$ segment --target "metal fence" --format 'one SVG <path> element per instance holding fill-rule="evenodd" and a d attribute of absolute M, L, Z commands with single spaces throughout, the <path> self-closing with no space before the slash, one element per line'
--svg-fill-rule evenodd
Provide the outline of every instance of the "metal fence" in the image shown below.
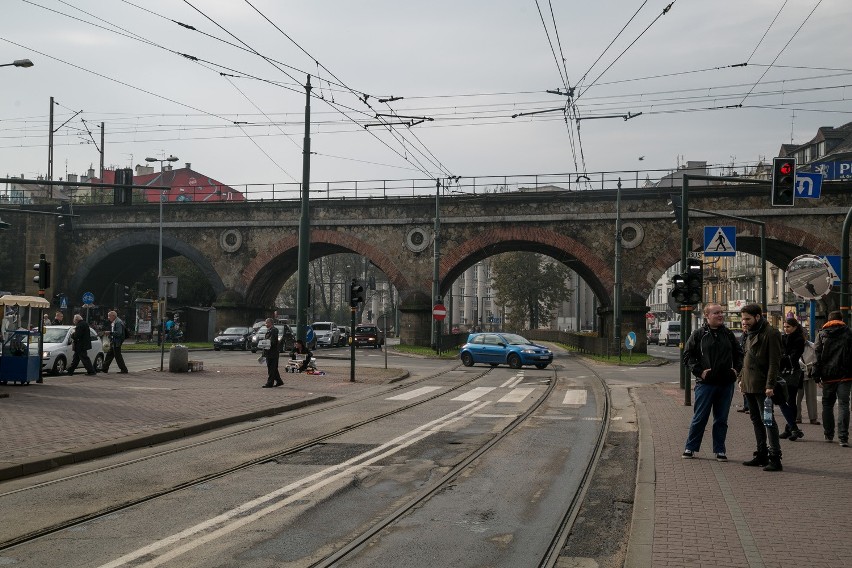
<path fill-rule="evenodd" d="M 534 330 L 526 330 L 520 334 L 528 339 L 558 343 L 566 345 L 579 353 L 606 356 L 615 355 L 619 352 L 611 339 L 584 334 L 553 330 L 536 329 Z"/>

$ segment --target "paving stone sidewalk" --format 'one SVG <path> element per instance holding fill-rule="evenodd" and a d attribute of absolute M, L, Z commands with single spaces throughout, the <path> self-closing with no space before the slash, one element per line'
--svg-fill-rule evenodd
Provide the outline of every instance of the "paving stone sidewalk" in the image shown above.
<path fill-rule="evenodd" d="M 823 441 L 822 426 L 807 424 L 801 425 L 806 437 L 794 442 L 782 440 L 784 472 L 765 472 L 760 468 L 742 466 L 742 462 L 751 459 L 755 446 L 753 429 L 747 414 L 731 411 L 727 439 L 728 463 L 717 462 L 712 451 L 710 421 L 697 459 L 681 459 L 693 407 L 683 406 L 683 391 L 675 384 L 658 384 L 633 390 L 650 422 L 654 464 L 653 531 L 652 554 L 647 564 L 654 567 L 837 568 L 852 566 L 852 539 L 848 539 L 848 526 L 852 513 L 852 449 Z"/>
<path fill-rule="evenodd" d="M 364 367 L 356 369 L 356 383 L 349 382 L 349 366 L 323 366 L 324 375 L 281 373 L 285 386 L 270 389 L 260 388 L 266 377 L 265 369 L 258 366 L 228 367 L 208 367 L 202 372 L 177 374 L 152 370 L 122 374 L 118 373 L 48 377 L 41 384 L 19 385 L 0 385 L 0 394 L 9 394 L 0 400 L 0 480 L 19 476 L 120 451 L 190 435 L 216 427 L 291 410 L 306 405 L 319 403 L 406 376 L 405 370 Z"/>

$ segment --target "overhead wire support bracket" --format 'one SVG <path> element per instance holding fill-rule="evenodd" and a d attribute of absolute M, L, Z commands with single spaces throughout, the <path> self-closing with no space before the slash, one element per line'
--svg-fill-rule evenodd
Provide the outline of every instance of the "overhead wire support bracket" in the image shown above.
<path fill-rule="evenodd" d="M 567 107 L 560 107 L 551 109 L 521 113 L 513 114 L 510 118 L 518 118 L 518 117 L 534 115 L 553 112 L 565 112 Z"/>
<path fill-rule="evenodd" d="M 561 89 L 551 90 L 546 90 L 547 93 L 563 96 L 566 96 L 572 99 L 576 88 L 572 87 L 566 90 L 568 91 L 564 93 Z"/>
<path fill-rule="evenodd" d="M 390 96 L 392 97 L 378 99 L 378 102 L 382 103 L 395 102 L 393 101 L 403 100 L 404 98 L 405 97 L 397 96 Z"/>
<path fill-rule="evenodd" d="M 365 129 L 372 127 L 379 126 L 383 127 L 394 126 L 404 126 L 409 127 L 424 121 L 415 122 L 409 121 L 407 122 L 396 122 L 368 123 L 363 125 Z"/>
<path fill-rule="evenodd" d="M 434 118 L 429 117 L 413 116 L 400 115 L 393 113 L 376 113 L 376 118 L 382 117 L 386 117 L 402 119 L 407 119 L 423 121 L 434 121 Z"/>

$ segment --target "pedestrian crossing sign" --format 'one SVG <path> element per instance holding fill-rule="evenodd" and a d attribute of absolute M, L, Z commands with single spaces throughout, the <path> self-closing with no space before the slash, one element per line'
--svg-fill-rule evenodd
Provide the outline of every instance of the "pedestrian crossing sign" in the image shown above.
<path fill-rule="evenodd" d="M 704 226 L 704 256 L 736 256 L 736 228 L 733 226 Z"/>

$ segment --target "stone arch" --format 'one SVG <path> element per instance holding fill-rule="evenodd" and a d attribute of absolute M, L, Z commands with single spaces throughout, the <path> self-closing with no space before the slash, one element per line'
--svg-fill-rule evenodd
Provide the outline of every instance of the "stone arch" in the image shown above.
<path fill-rule="evenodd" d="M 242 273 L 237 292 L 241 293 L 249 304 L 264 305 L 271 290 L 281 285 L 293 274 L 297 271 L 298 253 L 298 233 L 279 240 L 253 258 L 246 266 Z M 411 285 L 406 277 L 396 264 L 378 247 L 354 236 L 340 231 L 317 229 L 313 229 L 310 234 L 311 246 L 311 260 L 331 254 L 350 252 L 362 255 L 368 259 L 387 276 L 388 280 L 402 293 L 410 289 Z M 289 262 L 291 269 L 278 274 L 270 267 L 275 263 L 280 261 Z"/>
<path fill-rule="evenodd" d="M 545 254 L 565 263 L 589 284 L 603 306 L 611 303 L 610 293 L 614 284 L 613 268 L 607 265 L 592 249 L 573 238 L 549 229 L 523 226 L 525 227 L 502 227 L 486 231 L 467 240 L 456 247 L 445 251 L 440 263 L 441 285 L 441 295 L 445 294 L 453 282 L 468 268 L 480 260 L 501 253 L 521 250 Z"/>
<path fill-rule="evenodd" d="M 160 239 L 159 233 L 154 232 L 124 233 L 104 243 L 83 259 L 71 277 L 68 288 L 73 298 L 82 294 L 84 287 L 105 263 L 121 263 L 126 268 L 131 268 L 135 265 L 121 260 L 123 255 L 134 255 L 138 263 L 139 256 L 147 262 L 149 256 L 157 262 Z M 205 277 L 217 295 L 225 290 L 224 282 L 207 257 L 193 246 L 170 235 L 163 235 L 163 257 L 184 256 L 196 265 Z"/>

